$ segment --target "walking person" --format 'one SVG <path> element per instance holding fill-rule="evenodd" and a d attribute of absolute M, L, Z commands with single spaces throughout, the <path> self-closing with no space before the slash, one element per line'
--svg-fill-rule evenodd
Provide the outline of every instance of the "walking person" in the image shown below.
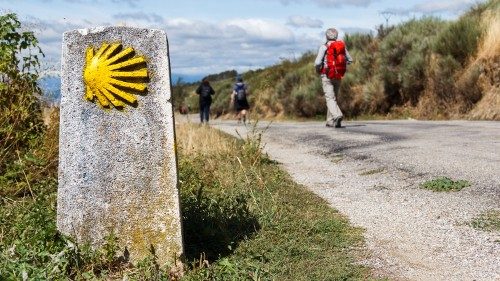
<path fill-rule="evenodd" d="M 246 124 L 246 118 L 247 112 L 249 109 L 249 104 L 247 98 L 248 93 L 248 89 L 247 85 L 243 82 L 242 76 L 238 76 L 237 79 L 237 83 L 235 83 L 231 97 L 231 101 L 234 105 L 235 110 L 237 114 L 238 124 L 242 121 Z"/>
<path fill-rule="evenodd" d="M 199 96 L 200 117 L 201 123 L 206 122 L 207 124 L 209 120 L 210 108 L 212 102 L 212 98 L 211 96 L 215 94 L 215 93 L 209 82 L 207 78 L 203 78 L 202 82 L 198 88 L 197 87 L 196 92 Z"/>
<path fill-rule="evenodd" d="M 337 103 L 337 99 L 340 89 L 341 80 L 345 73 L 346 69 L 346 65 L 352 63 L 352 59 L 347 50 L 343 41 L 338 39 L 338 31 L 334 28 L 330 28 L 325 31 L 326 39 L 326 43 L 320 46 L 315 62 L 316 73 L 321 74 L 322 85 L 325 97 L 327 108 L 326 126 L 329 127 L 341 128 L 341 122 L 343 119 L 343 114 Z"/>

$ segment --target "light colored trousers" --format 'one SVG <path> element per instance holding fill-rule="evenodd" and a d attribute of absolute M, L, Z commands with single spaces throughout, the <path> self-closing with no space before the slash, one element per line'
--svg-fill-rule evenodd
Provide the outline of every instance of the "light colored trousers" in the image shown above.
<path fill-rule="evenodd" d="M 326 75 L 322 75 L 321 80 L 322 78 L 322 85 L 325 96 L 326 103 L 327 107 L 327 111 L 326 122 L 331 125 L 334 124 L 335 119 L 340 117 L 344 117 L 337 103 L 337 96 L 339 93 L 341 80 L 333 79 L 329 79 Z"/>

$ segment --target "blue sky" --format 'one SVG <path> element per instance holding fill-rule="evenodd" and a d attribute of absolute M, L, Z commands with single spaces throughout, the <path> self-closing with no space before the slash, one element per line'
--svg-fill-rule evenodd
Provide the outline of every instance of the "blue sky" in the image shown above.
<path fill-rule="evenodd" d="M 136 0 L 0 0 L 0 12 L 15 12 L 27 28 L 34 30 L 46 55 L 44 69 L 45 73 L 57 73 L 60 61 L 62 32 L 69 30 L 96 26 L 119 25 L 164 29 L 167 33 L 170 47 L 172 74 L 198 77 L 231 69 L 235 69 L 241 72 L 274 64 L 283 59 L 293 59 L 310 50 L 316 50 L 324 40 L 324 30 L 329 27 L 337 27 L 342 32 L 374 32 L 374 27 L 386 21 L 381 12 L 389 12 L 389 23 L 393 24 L 424 15 L 433 15 L 445 19 L 455 19 L 477 1 L 473 0 L 408 0 L 404 1 L 386 0 L 200 0 L 166 0 L 160 1 Z"/>

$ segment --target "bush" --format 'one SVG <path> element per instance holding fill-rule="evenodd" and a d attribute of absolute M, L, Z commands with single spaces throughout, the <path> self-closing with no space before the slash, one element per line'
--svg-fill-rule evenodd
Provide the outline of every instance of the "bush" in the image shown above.
<path fill-rule="evenodd" d="M 356 33 L 351 35 L 347 34 L 346 34 L 344 39 L 346 46 L 346 47 L 349 51 L 354 50 L 362 50 L 366 49 L 368 45 L 372 43 L 374 39 L 372 34 L 366 34 Z"/>
<path fill-rule="evenodd" d="M 440 33 L 433 47 L 434 51 L 439 54 L 445 56 L 450 55 L 457 61 L 464 65 L 467 63 L 467 59 L 476 53 L 479 39 L 482 35 L 483 31 L 481 24 L 480 18 L 476 17 L 464 16 L 457 21 L 450 23 L 443 32 Z"/>
<path fill-rule="evenodd" d="M 286 112 L 289 114 L 300 117 L 313 117 L 326 114 L 326 106 L 321 83 L 321 79 L 312 79 L 308 84 L 294 88 L 291 93 L 289 101 L 289 104 L 286 108 Z"/>
<path fill-rule="evenodd" d="M 411 20 L 398 26 L 385 37 L 380 46 L 380 65 L 378 72 L 382 74 L 382 78 L 384 82 L 384 89 L 390 104 L 395 105 L 401 105 L 409 102 L 414 106 L 425 88 L 426 53 L 428 55 L 435 38 L 444 26 L 444 22 L 435 18 L 429 17 L 418 20 Z"/>

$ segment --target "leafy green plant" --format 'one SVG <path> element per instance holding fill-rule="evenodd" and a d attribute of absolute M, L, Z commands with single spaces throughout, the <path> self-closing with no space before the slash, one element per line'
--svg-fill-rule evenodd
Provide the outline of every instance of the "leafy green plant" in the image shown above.
<path fill-rule="evenodd" d="M 40 106 L 37 97 L 42 92 L 36 83 L 38 77 L 37 73 L 39 66 L 39 56 L 44 56 L 38 45 L 38 41 L 32 32 L 27 31 L 21 32 L 21 24 L 14 13 L 0 16 L 0 175 L 5 169 L 7 164 L 16 159 L 26 151 L 43 131 Z"/>
<path fill-rule="evenodd" d="M 427 181 L 421 184 L 421 187 L 427 189 L 440 192 L 443 191 L 458 191 L 466 187 L 467 187 L 471 186 L 469 182 L 464 180 L 459 180 L 455 181 L 447 177 L 440 177 L 435 179 Z"/>

